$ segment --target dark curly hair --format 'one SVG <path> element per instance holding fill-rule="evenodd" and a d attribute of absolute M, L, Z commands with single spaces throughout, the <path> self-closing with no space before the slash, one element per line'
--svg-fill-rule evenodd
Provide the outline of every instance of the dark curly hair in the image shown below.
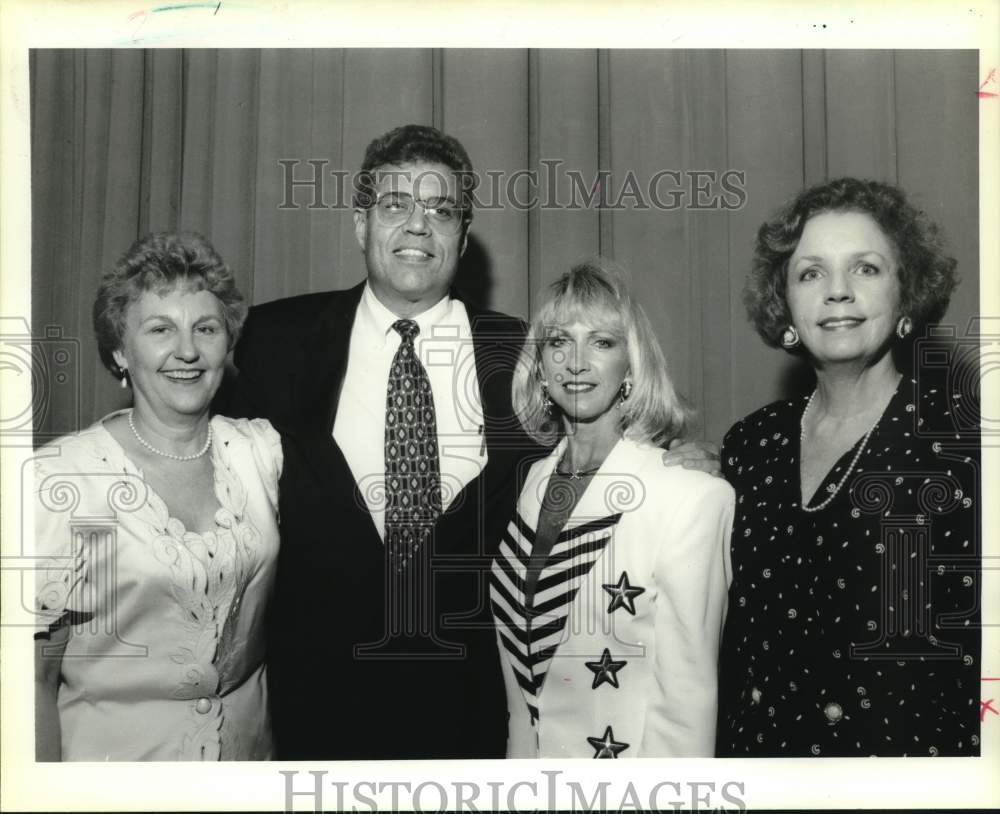
<path fill-rule="evenodd" d="M 455 138 L 429 126 L 413 124 L 408 124 L 396 128 L 375 139 L 367 146 L 360 173 L 355 182 L 354 206 L 358 209 L 369 209 L 376 199 L 374 171 L 381 167 L 419 162 L 441 164 L 448 167 L 456 174 L 462 196 L 463 220 L 466 227 L 472 218 L 472 195 L 476 182 L 472 163 L 463 145 Z"/>
<path fill-rule="evenodd" d="M 128 307 L 147 292 L 165 293 L 179 286 L 194 291 L 206 290 L 220 299 L 230 349 L 237 340 L 247 313 L 247 304 L 236 286 L 233 274 L 210 243 L 198 233 L 151 233 L 137 240 L 101 280 L 92 311 L 93 327 L 102 364 L 117 378 L 124 374 L 113 358 L 113 352 L 122 348 Z"/>
<path fill-rule="evenodd" d="M 750 320 L 767 345 L 781 348 L 781 334 L 792 322 L 786 298 L 788 263 L 810 218 L 825 212 L 859 212 L 871 216 L 893 245 L 897 255 L 901 296 L 900 313 L 913 319 L 915 337 L 925 325 L 939 321 L 943 316 L 958 280 L 955 271 L 957 261 L 945 254 L 944 241 L 939 229 L 923 212 L 910 204 L 902 190 L 888 183 L 845 177 L 814 186 L 799 193 L 760 227 L 757 236 L 752 267 L 744 291 L 744 302 Z"/>

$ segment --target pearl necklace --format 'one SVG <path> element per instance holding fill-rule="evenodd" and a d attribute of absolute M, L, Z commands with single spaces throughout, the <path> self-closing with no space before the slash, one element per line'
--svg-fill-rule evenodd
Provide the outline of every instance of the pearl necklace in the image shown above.
<path fill-rule="evenodd" d="M 132 432 L 141 445 L 151 452 L 166 458 L 179 461 L 189 461 L 197 459 L 205 455 L 209 449 L 212 442 L 212 429 L 209 423 L 206 439 L 202 448 L 196 453 L 184 456 L 162 451 L 151 444 L 140 435 L 134 423 L 133 418 L 134 410 L 130 410 L 128 416 L 128 423 Z"/>
<path fill-rule="evenodd" d="M 880 413 L 863 437 L 857 450 L 844 474 L 825 500 L 816 506 L 808 507 L 803 499 L 801 509 L 808 513 L 818 512 L 830 504 L 851 475 L 873 432 L 881 419 Z M 815 389 L 808 400 L 800 420 L 800 458 L 805 435 L 804 423 L 807 415 L 817 391 Z"/>

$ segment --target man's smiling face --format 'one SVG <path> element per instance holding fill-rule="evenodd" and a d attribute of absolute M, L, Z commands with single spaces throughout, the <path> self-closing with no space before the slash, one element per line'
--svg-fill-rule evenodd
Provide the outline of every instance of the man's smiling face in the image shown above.
<path fill-rule="evenodd" d="M 365 255 L 369 284 L 377 297 L 389 310 L 401 317 L 409 317 L 425 311 L 446 295 L 453 282 L 466 242 L 466 230 L 460 227 L 452 232 L 439 224 L 417 203 L 404 221 L 395 225 L 386 224 L 375 206 L 354 212 L 356 237 Z M 454 208 L 460 205 L 459 189 L 454 172 L 444 164 L 416 162 L 376 168 L 373 172 L 376 201 L 387 195 L 411 196 L 414 201 L 430 205 L 437 204 Z"/>

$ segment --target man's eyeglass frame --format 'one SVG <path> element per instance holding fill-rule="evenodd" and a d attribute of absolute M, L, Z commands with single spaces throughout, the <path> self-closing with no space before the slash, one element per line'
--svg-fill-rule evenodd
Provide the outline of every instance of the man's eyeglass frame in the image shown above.
<path fill-rule="evenodd" d="M 449 198 L 438 198 L 427 201 L 415 198 L 410 193 L 391 191 L 380 193 L 372 205 L 377 218 L 386 226 L 398 226 L 409 220 L 418 204 L 423 210 L 425 219 L 436 231 L 453 234 L 458 232 L 462 225 L 467 219 L 467 209 L 457 204 Z M 387 212 L 382 203 L 391 197 L 402 208 L 397 212 Z M 444 209 L 451 211 L 455 216 L 441 220 L 439 213 Z"/>

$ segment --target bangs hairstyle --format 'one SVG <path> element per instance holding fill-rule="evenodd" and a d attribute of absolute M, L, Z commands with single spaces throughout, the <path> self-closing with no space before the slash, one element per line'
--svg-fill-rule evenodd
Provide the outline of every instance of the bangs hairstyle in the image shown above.
<path fill-rule="evenodd" d="M 148 291 L 163 295 L 177 289 L 195 292 L 206 290 L 220 300 L 230 350 L 236 342 L 247 314 L 247 305 L 236 285 L 234 275 L 208 241 L 200 235 L 193 233 L 153 233 L 138 239 L 101 280 L 92 311 L 93 327 L 102 364 L 118 379 L 124 374 L 113 358 L 113 352 L 122 348 L 125 333 L 127 309 Z"/>
<path fill-rule="evenodd" d="M 692 413 L 675 390 L 669 376 L 665 359 L 651 325 L 643 310 L 630 296 L 622 269 L 606 259 L 598 258 L 575 266 L 551 286 L 551 295 L 538 310 L 530 326 L 513 379 L 512 396 L 514 411 L 526 433 L 543 446 L 554 446 L 565 432 L 560 417 L 547 415 L 541 386 L 542 376 L 541 353 L 549 329 L 578 321 L 613 332 L 624 340 L 629 362 L 629 376 L 633 385 L 630 397 L 619 407 L 613 407 L 620 415 L 620 426 L 623 436 L 632 440 L 661 445 L 684 435 Z"/>

